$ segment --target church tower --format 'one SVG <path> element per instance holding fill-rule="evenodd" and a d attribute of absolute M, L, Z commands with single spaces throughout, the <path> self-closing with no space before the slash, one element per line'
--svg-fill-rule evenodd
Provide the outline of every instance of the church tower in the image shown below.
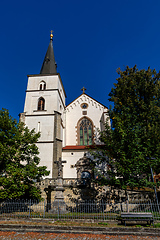
<path fill-rule="evenodd" d="M 59 160 L 60 157 L 62 157 L 62 143 L 64 123 L 64 119 L 65 100 L 66 96 L 62 81 L 59 73 L 57 73 L 57 68 L 54 55 L 53 44 L 53 35 L 51 30 L 50 41 L 41 69 L 40 74 L 34 75 L 28 75 L 28 83 L 26 93 L 25 104 L 24 109 L 24 113 L 20 114 L 21 121 L 23 121 L 30 130 L 34 128 L 36 132 L 40 132 L 42 136 L 38 140 L 37 145 L 39 149 L 40 165 L 42 166 L 46 166 L 50 173 L 49 178 L 57 178 L 58 175 L 57 166 L 54 162 Z"/>

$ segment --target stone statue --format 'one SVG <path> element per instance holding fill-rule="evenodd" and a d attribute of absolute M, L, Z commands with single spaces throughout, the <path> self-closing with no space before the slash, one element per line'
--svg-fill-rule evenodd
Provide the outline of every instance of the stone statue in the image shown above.
<path fill-rule="evenodd" d="M 62 163 L 66 163 L 67 162 L 60 159 L 62 158 L 59 158 L 59 161 L 54 161 L 55 164 L 56 162 L 58 169 L 58 176 L 59 178 L 63 178 L 63 167 Z"/>

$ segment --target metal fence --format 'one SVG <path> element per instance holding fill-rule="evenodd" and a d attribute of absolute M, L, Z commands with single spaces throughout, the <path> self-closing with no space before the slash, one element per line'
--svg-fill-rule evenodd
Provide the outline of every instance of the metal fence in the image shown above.
<path fill-rule="evenodd" d="M 96 220 L 115 220 L 119 217 L 121 212 L 151 212 L 155 220 L 160 220 L 160 204 L 155 203 L 150 201 L 132 202 L 119 202 L 117 203 L 113 201 L 106 202 L 106 201 L 68 201 L 63 202 L 61 201 L 57 201 L 52 203 L 48 203 L 45 201 L 38 202 L 30 200 L 24 201 L 6 201 L 0 203 L 0 217 L 21 218 L 47 218 L 57 220 L 62 220 L 68 219 L 73 220 L 77 219 Z"/>

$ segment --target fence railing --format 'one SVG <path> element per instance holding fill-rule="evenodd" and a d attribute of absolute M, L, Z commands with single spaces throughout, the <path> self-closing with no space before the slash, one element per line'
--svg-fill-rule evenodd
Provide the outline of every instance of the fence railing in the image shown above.
<path fill-rule="evenodd" d="M 43 201 L 39 202 L 31 200 L 23 201 L 10 201 L 0 202 L 0 217 L 21 218 L 25 217 L 32 218 L 47 218 L 60 220 L 63 219 L 68 219 L 72 220 L 77 219 L 103 220 L 115 220 L 119 217 L 121 212 L 151 212 L 155 220 L 160 220 L 160 211 L 159 213 L 160 206 L 160 202 L 157 206 L 157 203 L 149 201 L 129 202 L 115 202 L 109 201 L 111 202 L 101 201 L 62 201 L 58 201 L 50 203 Z"/>

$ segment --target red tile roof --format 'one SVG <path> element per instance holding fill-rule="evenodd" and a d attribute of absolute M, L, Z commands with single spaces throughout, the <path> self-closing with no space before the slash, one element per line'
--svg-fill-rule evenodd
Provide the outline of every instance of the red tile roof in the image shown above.
<path fill-rule="evenodd" d="M 70 145 L 63 147 L 63 150 L 81 150 L 89 148 L 88 147 L 88 146 L 74 145 Z"/>
<path fill-rule="evenodd" d="M 97 148 L 95 147 L 100 145 L 86 145 L 88 146 L 80 145 L 69 145 L 64 147 L 61 149 L 66 150 L 82 150 L 87 149 L 85 150 L 89 149 L 92 149 Z"/>

